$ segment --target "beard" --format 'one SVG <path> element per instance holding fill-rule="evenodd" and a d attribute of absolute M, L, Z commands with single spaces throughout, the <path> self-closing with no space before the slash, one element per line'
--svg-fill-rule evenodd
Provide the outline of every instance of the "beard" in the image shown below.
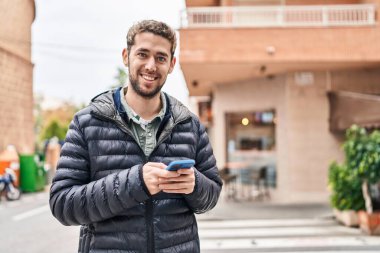
<path fill-rule="evenodd" d="M 137 78 L 134 78 L 129 71 L 129 80 L 132 87 L 135 92 L 140 96 L 147 99 L 150 99 L 156 96 L 161 90 L 166 80 L 166 78 L 163 82 L 163 83 L 154 88 L 152 91 L 147 91 L 147 92 L 142 90 L 141 87 L 140 83 L 138 82 Z"/>

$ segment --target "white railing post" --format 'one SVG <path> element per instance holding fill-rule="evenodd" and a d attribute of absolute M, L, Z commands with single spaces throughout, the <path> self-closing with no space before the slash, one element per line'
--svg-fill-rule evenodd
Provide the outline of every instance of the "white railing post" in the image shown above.
<path fill-rule="evenodd" d="M 277 23 L 279 27 L 280 25 L 280 27 L 284 26 L 285 22 L 284 21 L 284 17 L 285 15 L 283 6 L 279 6 L 277 9 L 277 13 L 276 11 L 277 17 Z"/>
<path fill-rule="evenodd" d="M 323 7 L 322 10 L 322 25 L 324 26 L 328 26 L 328 22 L 329 18 L 328 20 L 329 16 L 328 11 L 326 7 Z"/>
<path fill-rule="evenodd" d="M 375 9 L 373 5 L 372 6 L 368 6 L 367 11 L 367 13 L 368 23 L 373 25 L 374 23 L 375 25 Z"/>
<path fill-rule="evenodd" d="M 188 12 L 186 9 L 182 9 L 184 10 L 181 10 L 180 15 L 180 27 L 188 27 L 188 21 L 189 17 Z"/>

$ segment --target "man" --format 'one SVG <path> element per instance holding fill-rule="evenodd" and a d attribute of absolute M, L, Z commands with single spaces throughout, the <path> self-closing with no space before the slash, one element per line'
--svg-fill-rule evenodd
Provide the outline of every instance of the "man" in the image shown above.
<path fill-rule="evenodd" d="M 166 80 L 167 75 L 172 72 L 176 61 L 174 54 L 176 43 L 175 32 L 164 23 L 151 20 L 144 20 L 131 27 L 127 36 L 127 48 L 122 51 L 123 60 L 129 71 L 129 81 L 126 87 L 103 93 L 94 98 L 89 106 L 76 114 L 68 131 L 51 189 L 50 198 L 50 206 L 53 214 L 63 225 L 82 225 L 78 252 L 84 253 L 91 252 L 129 252 L 171 252 L 192 253 L 200 251 L 196 220 L 194 213 L 204 213 L 216 205 L 222 186 L 215 160 L 205 129 L 188 109 L 175 99 L 160 91 Z M 172 160 L 192 159 L 196 162 L 193 168 L 170 171 L 165 169 Z"/>

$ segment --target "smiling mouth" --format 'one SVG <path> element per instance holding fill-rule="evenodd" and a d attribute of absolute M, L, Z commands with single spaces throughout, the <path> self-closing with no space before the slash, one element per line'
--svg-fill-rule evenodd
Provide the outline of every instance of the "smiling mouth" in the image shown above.
<path fill-rule="evenodd" d="M 148 75 L 144 74 L 139 75 L 145 80 L 150 82 L 158 79 L 158 77 L 154 76 L 152 76 Z"/>

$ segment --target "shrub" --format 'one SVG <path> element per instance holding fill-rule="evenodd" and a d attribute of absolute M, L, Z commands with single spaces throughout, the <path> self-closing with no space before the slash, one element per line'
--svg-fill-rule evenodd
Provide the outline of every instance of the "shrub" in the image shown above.
<path fill-rule="evenodd" d="M 335 162 L 330 165 L 329 172 L 329 185 L 332 191 L 331 200 L 332 206 L 340 210 L 365 210 L 372 212 L 372 204 L 367 190 L 371 184 L 378 184 L 380 180 L 380 131 L 374 131 L 370 134 L 363 128 L 353 125 L 346 132 L 346 139 L 343 145 L 343 147 L 345 154 L 345 162 L 341 165 Z"/>
<path fill-rule="evenodd" d="M 329 168 L 329 173 L 328 178 L 329 186 L 332 191 L 330 198 L 330 202 L 333 207 L 339 210 L 354 210 L 356 211 L 365 209 L 365 205 L 362 193 L 361 186 L 361 180 L 353 173 L 348 169 L 346 165 L 340 165 L 333 161 Z"/>

